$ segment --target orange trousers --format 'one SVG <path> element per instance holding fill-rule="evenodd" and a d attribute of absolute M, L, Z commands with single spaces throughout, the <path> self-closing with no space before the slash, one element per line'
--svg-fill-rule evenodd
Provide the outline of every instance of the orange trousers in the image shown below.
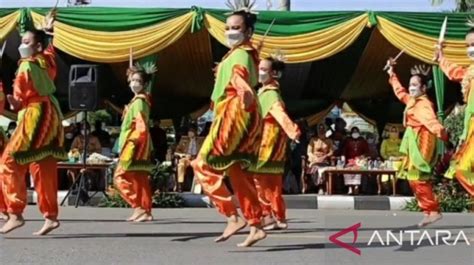
<path fill-rule="evenodd" d="M 39 161 L 26 165 L 19 165 L 9 154 L 4 153 L 1 160 L 0 176 L 3 186 L 3 195 L 5 202 L 7 213 L 22 214 L 27 204 L 27 190 L 25 176 L 28 169 L 33 178 L 35 189 L 38 195 L 38 201 L 39 209 L 45 218 L 52 219 L 56 219 L 58 215 L 57 186 L 58 186 L 57 163 L 56 159 L 49 157 Z"/>
<path fill-rule="evenodd" d="M 474 197 L 474 184 L 469 182 L 469 181 L 462 171 L 461 170 L 457 170 L 455 175 L 456 177 L 456 178 L 465 190 L 469 193 L 471 197 Z"/>
<path fill-rule="evenodd" d="M 2 190 L 3 188 L 2 181 L 0 181 L 0 213 L 5 213 L 7 212 L 7 208 L 5 202 L 3 194 L 3 190 Z"/>
<path fill-rule="evenodd" d="M 273 216 L 279 221 L 286 221 L 286 207 L 285 202 L 282 195 L 283 177 L 282 175 L 270 174 L 257 174 L 254 178 L 256 185 L 258 193 L 259 200 L 262 208 L 263 216 Z"/>
<path fill-rule="evenodd" d="M 439 205 L 434 193 L 433 188 L 431 182 L 427 181 L 420 181 L 410 180 L 409 183 L 411 188 L 414 193 L 417 200 L 419 206 L 425 214 L 429 214 L 431 212 L 440 212 Z"/>
<path fill-rule="evenodd" d="M 253 178 L 253 173 L 250 173 L 242 169 L 240 163 L 232 165 L 226 172 L 213 169 L 209 166 L 201 159 L 199 157 L 191 162 L 196 176 L 204 191 L 209 197 L 220 213 L 228 217 L 238 214 L 236 205 L 232 201 L 232 195 L 223 182 L 225 172 L 229 176 L 233 190 L 238 200 L 244 217 L 250 225 L 260 225 L 262 216 L 262 212 Z"/>
<path fill-rule="evenodd" d="M 151 213 L 152 205 L 152 194 L 148 176 L 149 175 L 147 172 L 135 171 L 125 171 L 118 165 L 114 177 L 114 181 L 115 185 L 119 192 L 122 198 L 133 208 L 140 208 L 144 210 L 148 213 Z"/>

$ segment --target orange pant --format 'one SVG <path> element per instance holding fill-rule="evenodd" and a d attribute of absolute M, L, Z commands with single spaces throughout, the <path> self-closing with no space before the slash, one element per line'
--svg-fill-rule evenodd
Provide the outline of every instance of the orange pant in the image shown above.
<path fill-rule="evenodd" d="M 258 225 L 261 223 L 262 211 L 258 198 L 257 192 L 253 178 L 253 174 L 243 170 L 239 163 L 232 165 L 226 172 L 215 170 L 209 166 L 201 159 L 197 157 L 191 164 L 194 170 L 196 176 L 204 191 L 210 198 L 220 213 L 228 217 L 233 215 L 237 215 L 237 209 L 232 200 L 232 196 L 223 181 L 225 173 L 229 176 L 233 190 L 239 201 L 241 210 L 245 218 L 250 225 Z"/>
<path fill-rule="evenodd" d="M 468 179 L 466 177 L 461 170 L 457 170 L 455 175 L 457 180 L 458 180 L 463 187 L 471 196 L 472 197 L 474 197 L 474 184 L 470 183 Z"/>
<path fill-rule="evenodd" d="M 151 189 L 147 172 L 133 171 L 126 172 L 119 166 L 118 166 L 115 173 L 114 180 L 115 185 L 119 192 L 122 198 L 133 208 L 140 208 L 145 210 L 146 212 L 151 213 L 152 205 L 152 198 Z"/>
<path fill-rule="evenodd" d="M 53 219 L 57 218 L 58 214 L 57 189 L 58 182 L 57 169 L 57 163 L 56 159 L 49 157 L 39 161 L 26 165 L 20 165 L 8 154 L 4 153 L 1 160 L 2 167 L 0 171 L 0 175 L 2 180 L 4 197 L 7 210 L 8 213 L 18 214 L 22 214 L 27 204 L 27 190 L 25 176 L 28 169 L 33 178 L 35 189 L 38 195 L 38 201 L 39 209 L 45 218 Z"/>
<path fill-rule="evenodd" d="M 5 213 L 7 212 L 7 208 L 5 202 L 3 194 L 3 190 L 2 190 L 3 188 L 2 181 L 0 181 L 0 213 Z"/>
<path fill-rule="evenodd" d="M 440 211 L 438 202 L 434 194 L 431 182 L 427 181 L 418 181 L 410 180 L 409 183 L 411 188 L 414 193 L 419 205 L 423 212 L 427 214 L 431 212 L 438 212 Z"/>
<path fill-rule="evenodd" d="M 286 221 L 286 207 L 285 202 L 282 195 L 282 179 L 283 179 L 282 175 L 270 174 L 257 174 L 254 178 L 256 185 L 258 193 L 259 200 L 263 211 L 263 216 L 270 216 L 274 215 L 278 221 Z"/>

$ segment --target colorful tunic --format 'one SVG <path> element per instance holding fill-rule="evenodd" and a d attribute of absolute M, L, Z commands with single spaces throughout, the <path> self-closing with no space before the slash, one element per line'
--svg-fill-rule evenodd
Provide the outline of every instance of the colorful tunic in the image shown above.
<path fill-rule="evenodd" d="M 433 104 L 426 95 L 415 98 L 410 97 L 407 91 L 400 83 L 395 74 L 390 77 L 389 82 L 392 86 L 395 94 L 400 101 L 406 105 L 404 116 L 404 124 L 406 128 L 399 151 L 406 156 L 400 171 L 399 178 L 408 178 L 408 180 L 428 180 L 431 176 L 436 159 L 436 154 L 437 138 L 441 138 L 445 132 L 443 125 L 438 120 L 435 113 Z"/>
<path fill-rule="evenodd" d="M 292 140 L 298 138 L 300 131 L 297 125 L 290 119 L 286 113 L 283 102 L 280 95 L 278 82 L 275 81 L 264 86 L 260 89 L 258 94 L 260 106 L 260 111 L 263 118 L 263 133 L 259 151 L 257 164 L 251 166 L 250 171 L 265 174 L 276 174 L 280 175 L 284 173 L 284 169 L 286 158 L 286 147 L 289 136 Z"/>
<path fill-rule="evenodd" d="M 149 130 L 149 118 L 151 103 L 148 95 L 144 94 L 137 94 L 125 108 L 121 128 L 118 144 L 119 155 L 119 166 L 126 171 L 142 171 L 151 172 L 154 166 L 150 159 L 152 151 L 152 147 L 151 136 Z"/>
<path fill-rule="evenodd" d="M 64 133 L 62 125 L 62 114 L 57 100 L 53 95 L 56 89 L 53 81 L 56 75 L 55 53 L 51 44 L 44 52 L 34 57 L 19 60 L 19 68 L 14 82 L 13 93 L 13 97 L 21 103 L 18 119 L 18 125 L 10 140 L 6 150 L 16 161 L 19 164 L 27 164 L 33 162 L 39 161 L 51 155 L 58 160 L 67 160 L 67 153 L 63 150 Z"/>
<path fill-rule="evenodd" d="M 440 67 L 450 80 L 456 81 L 461 83 L 464 102 L 466 102 L 464 122 L 464 129 L 462 134 L 460 137 L 462 144 L 454 156 L 454 161 L 452 161 L 452 166 L 448 172 L 447 176 L 452 178 L 453 174 L 449 174 L 450 172 L 459 171 L 464 175 L 469 183 L 474 184 L 474 106 L 474 64 L 471 64 L 469 67 L 465 68 L 449 63 L 446 59 L 442 58 L 440 62 Z"/>
<path fill-rule="evenodd" d="M 257 98 L 253 89 L 257 83 L 257 72 L 258 58 L 257 51 L 249 44 L 243 44 L 229 51 L 217 67 L 215 86 L 211 97 L 212 103 L 214 109 L 215 117 L 208 134 L 199 153 L 199 157 L 209 166 L 217 170 L 225 170 L 235 163 L 242 163 L 245 168 L 256 162 L 261 134 L 261 120 Z M 254 100 L 250 109 L 245 110 L 240 96 L 244 91 L 248 91 L 254 94 Z"/>

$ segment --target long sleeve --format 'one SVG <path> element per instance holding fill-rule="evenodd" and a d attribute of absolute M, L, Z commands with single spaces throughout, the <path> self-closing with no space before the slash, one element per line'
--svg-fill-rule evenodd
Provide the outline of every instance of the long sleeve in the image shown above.
<path fill-rule="evenodd" d="M 54 80 L 56 76 L 57 72 L 57 65 L 55 59 L 56 55 L 55 52 L 54 47 L 51 42 L 43 52 L 43 54 L 47 62 L 48 66 L 48 74 L 51 79 Z"/>
<path fill-rule="evenodd" d="M 381 145 L 380 155 L 381 155 L 384 160 L 385 160 L 389 159 L 390 155 L 388 153 L 388 148 L 387 144 L 388 146 L 388 141 L 386 140 L 384 140 Z"/>
<path fill-rule="evenodd" d="M 453 81 L 461 82 L 467 72 L 467 68 L 462 67 L 457 65 L 453 63 L 448 62 L 445 57 L 442 57 L 440 61 L 439 65 L 442 70 L 449 79 Z"/>
<path fill-rule="evenodd" d="M 287 114 L 283 105 L 281 102 L 277 101 L 271 107 L 269 112 L 282 128 L 288 136 L 290 139 L 294 140 L 298 139 L 301 133 L 297 125 L 291 120 Z"/>
<path fill-rule="evenodd" d="M 432 133 L 436 135 L 438 138 L 442 138 L 446 132 L 445 131 L 444 127 L 439 121 L 434 111 L 431 103 L 427 100 L 425 101 L 420 102 L 417 104 L 420 104 L 419 110 L 419 112 L 417 108 L 417 117 L 422 124 Z"/>
<path fill-rule="evenodd" d="M 29 93 L 27 93 L 31 90 L 29 89 L 32 85 L 32 81 L 30 75 L 28 71 L 24 70 L 25 71 L 20 71 L 18 72 L 14 81 L 13 88 L 13 95 L 14 99 L 21 102 L 21 106 L 20 109 L 24 108 L 24 103 L 25 103 Z"/>
<path fill-rule="evenodd" d="M 396 74 L 392 74 L 389 79 L 389 83 L 390 83 L 393 89 L 395 95 L 402 103 L 407 104 L 410 98 L 409 94 L 406 90 L 401 84 Z"/>
<path fill-rule="evenodd" d="M 239 95 L 243 100 L 251 95 L 255 93 L 254 92 L 250 85 L 250 78 L 248 69 L 244 66 L 240 65 L 235 65 L 232 70 L 232 76 L 230 82 L 232 86 L 236 89 Z M 251 105 L 249 110 L 252 110 L 256 108 L 256 101 L 254 100 Z"/>

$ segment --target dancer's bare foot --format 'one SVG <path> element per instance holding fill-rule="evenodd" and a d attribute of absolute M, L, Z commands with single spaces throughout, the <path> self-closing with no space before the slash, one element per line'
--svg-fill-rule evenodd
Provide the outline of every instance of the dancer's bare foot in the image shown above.
<path fill-rule="evenodd" d="M 34 233 L 33 234 L 33 235 L 40 236 L 46 235 L 52 231 L 58 228 L 59 228 L 60 224 L 58 220 L 56 219 L 45 219 L 45 222 L 42 228 L 38 231 Z"/>
<path fill-rule="evenodd" d="M 266 238 L 266 234 L 264 230 L 259 227 L 253 226 L 251 226 L 250 229 L 250 233 L 244 242 L 237 244 L 238 247 L 250 247 L 252 246 L 259 241 L 260 241 Z"/>
<path fill-rule="evenodd" d="M 232 216 L 228 218 L 227 225 L 224 231 L 221 236 L 220 236 L 214 240 L 216 243 L 225 241 L 233 235 L 240 231 L 241 230 L 247 226 L 246 222 L 239 217 L 237 216 Z"/>
<path fill-rule="evenodd" d="M 24 225 L 25 222 L 21 214 L 9 214 L 9 216 L 8 220 L 3 226 L 0 230 L 0 234 L 5 234 L 10 232 Z"/>
<path fill-rule="evenodd" d="M 265 227 L 274 225 L 276 221 L 275 220 L 270 214 L 269 216 L 265 216 L 262 220 L 262 226 Z"/>
<path fill-rule="evenodd" d="M 143 209 L 139 208 L 135 208 L 133 214 L 125 221 L 130 222 L 134 221 L 146 213 L 147 212 Z"/>
<path fill-rule="evenodd" d="M 428 226 L 426 225 L 430 224 L 430 215 L 428 214 L 424 214 L 424 218 L 418 223 L 418 227 L 421 227 L 419 228 L 423 227 Z"/>
<path fill-rule="evenodd" d="M 278 229 L 282 230 L 286 230 L 288 227 L 288 226 L 287 222 L 282 220 L 283 221 L 277 221 L 276 225 Z"/>
<path fill-rule="evenodd" d="M 153 217 L 150 213 L 146 212 L 145 213 L 141 215 L 136 219 L 135 218 L 134 222 L 148 222 L 153 221 Z"/>
<path fill-rule="evenodd" d="M 431 212 L 429 216 L 430 223 L 429 221 L 429 223 L 430 225 L 435 223 L 443 218 L 442 214 L 438 212 Z"/>
<path fill-rule="evenodd" d="M 0 221 L 8 221 L 9 218 L 7 213 L 1 212 L 0 213 Z"/>

